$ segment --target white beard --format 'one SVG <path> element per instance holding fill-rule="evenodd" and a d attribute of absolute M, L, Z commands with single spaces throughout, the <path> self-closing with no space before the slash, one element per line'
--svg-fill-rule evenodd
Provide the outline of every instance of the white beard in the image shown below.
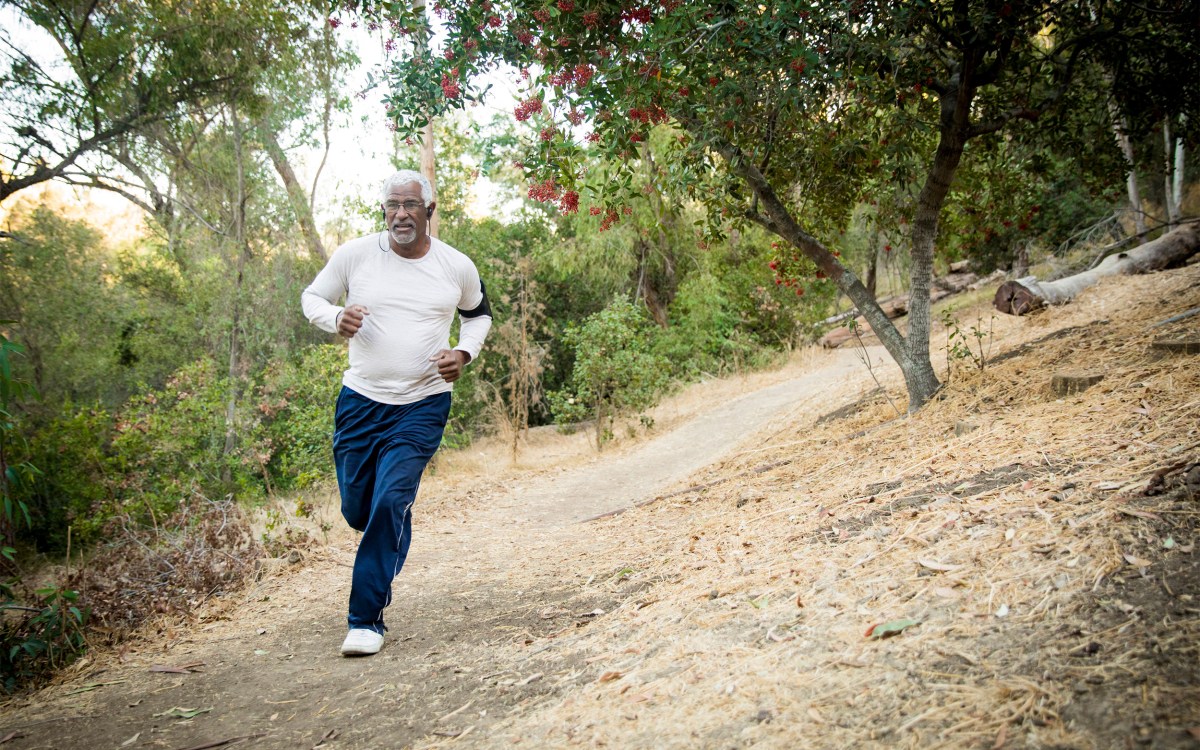
<path fill-rule="evenodd" d="M 417 239 L 417 231 L 415 227 L 410 229 L 394 229 L 390 230 L 390 236 L 397 244 L 404 245 L 410 244 Z"/>

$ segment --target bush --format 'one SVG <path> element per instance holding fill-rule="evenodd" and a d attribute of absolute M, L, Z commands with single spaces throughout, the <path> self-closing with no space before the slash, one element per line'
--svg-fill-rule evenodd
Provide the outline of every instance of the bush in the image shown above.
<path fill-rule="evenodd" d="M 561 423 L 595 419 L 597 447 L 611 437 L 612 420 L 617 416 L 643 411 L 656 403 L 667 387 L 669 364 L 665 358 L 653 352 L 651 332 L 653 325 L 638 307 L 627 301 L 618 299 L 609 304 L 605 309 L 588 317 L 580 327 L 567 329 L 564 342 L 574 351 L 575 359 L 573 370 L 565 388 L 548 394 L 555 421 Z"/>
<path fill-rule="evenodd" d="M 75 591 L 49 587 L 35 591 L 35 606 L 26 606 L 18 603 L 17 586 L 11 582 L 0 584 L 0 658 L 0 688 L 9 693 L 35 680 L 43 678 L 70 662 L 86 649 L 83 627 L 87 618 L 87 613 L 75 604 L 78 596 Z"/>
<path fill-rule="evenodd" d="M 333 472 L 332 441 L 336 400 L 341 387 L 342 374 L 346 367 L 346 350 L 343 344 L 322 344 L 305 349 L 297 361 L 273 364 L 263 375 L 263 383 L 254 394 L 253 409 L 263 421 L 263 434 L 259 447 L 264 454 L 272 490 L 303 489 L 331 476 Z"/>
<path fill-rule="evenodd" d="M 87 647 L 81 631 L 86 615 L 74 604 L 77 592 L 51 587 L 34 590 L 32 603 L 28 594 L 15 564 L 16 550 L 13 546 L 18 528 L 31 526 L 32 518 L 27 504 L 21 496 L 40 473 L 33 464 L 14 455 L 14 447 L 24 445 L 19 436 L 13 405 L 16 398 L 34 393 L 28 384 L 13 376 L 11 357 L 22 352 L 22 348 L 0 333 L 0 492 L 3 502 L 0 508 L 0 529 L 4 542 L 0 549 L 0 569 L 15 576 L 0 584 L 0 686 L 8 693 L 28 681 L 45 675 L 72 659 Z"/>
<path fill-rule="evenodd" d="M 30 538 L 41 551 L 65 550 L 67 529 L 73 530 L 75 540 L 85 544 L 95 539 L 111 513 L 120 479 L 111 448 L 113 433 L 113 417 L 101 407 L 83 409 L 65 403 L 58 414 L 51 416 L 45 424 L 33 430 L 28 443 L 30 462 L 44 469 L 29 488 L 28 503 L 32 516 Z"/>
<path fill-rule="evenodd" d="M 121 512 L 148 526 L 158 525 L 157 518 L 172 514 L 184 499 L 194 495 L 221 497 L 238 488 L 251 493 L 261 490 L 261 468 L 242 435 L 242 449 L 225 454 L 226 408 L 231 386 L 229 379 L 222 376 L 213 360 L 205 358 L 180 369 L 169 379 L 165 387 L 133 398 L 117 416 L 113 443 L 117 488 Z"/>

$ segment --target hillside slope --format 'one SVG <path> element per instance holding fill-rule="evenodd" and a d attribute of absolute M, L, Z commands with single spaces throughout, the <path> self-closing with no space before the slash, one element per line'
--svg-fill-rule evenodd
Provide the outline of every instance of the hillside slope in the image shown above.
<path fill-rule="evenodd" d="M 1107 280 L 1068 306 L 1020 320 L 960 309 L 961 327 L 989 331 L 993 348 L 982 372 L 958 362 L 943 396 L 907 420 L 876 396 L 823 421 L 875 385 L 851 353 L 814 356 L 775 376 L 704 385 L 659 413 L 659 433 L 580 464 L 578 435 L 545 437 L 516 468 L 479 448 L 443 457 L 422 490 L 413 555 L 397 583 L 388 643 L 376 658 L 351 660 L 337 657 L 354 539 L 338 532 L 293 572 L 264 579 L 236 601 L 215 602 L 197 622 L 165 631 L 134 648 L 82 663 L 73 677 L 3 708 L 0 731 L 13 748 L 176 747 L 574 747 L 1192 747 L 1200 730 L 1200 608 L 1194 552 L 1198 488 L 1185 480 L 1200 455 L 1200 368 L 1194 355 L 1158 355 L 1148 347 L 1153 337 L 1197 335 L 1200 316 L 1152 329 L 1153 324 L 1200 304 L 1200 266 L 1148 276 Z M 1103 373 L 1104 380 L 1082 393 L 1057 399 L 1048 389 L 1052 373 Z M 904 392 L 891 367 L 875 367 L 895 400 Z M 580 522 L 640 502 L 644 507 Z M 337 523 L 332 495 L 322 513 Z M 707 454 L 721 460 L 693 473 Z M 1157 473 L 1155 495 L 1142 493 Z"/>

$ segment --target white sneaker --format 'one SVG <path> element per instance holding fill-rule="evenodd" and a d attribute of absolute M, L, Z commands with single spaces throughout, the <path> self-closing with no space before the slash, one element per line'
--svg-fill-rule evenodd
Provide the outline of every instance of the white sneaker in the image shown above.
<path fill-rule="evenodd" d="M 372 630 L 355 628 L 349 631 L 340 649 L 341 654 L 345 656 L 372 655 L 378 653 L 384 640 L 383 635 Z"/>

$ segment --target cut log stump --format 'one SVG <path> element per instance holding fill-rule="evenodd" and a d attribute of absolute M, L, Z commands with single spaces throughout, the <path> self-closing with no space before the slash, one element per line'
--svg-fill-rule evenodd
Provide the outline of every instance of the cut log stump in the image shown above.
<path fill-rule="evenodd" d="M 1062 397 L 1081 393 L 1102 380 L 1104 375 L 1082 374 L 1060 374 L 1052 375 L 1051 390 L 1057 396 Z"/>
<path fill-rule="evenodd" d="M 1183 339 L 1172 339 L 1162 338 L 1152 341 L 1150 345 L 1151 350 L 1161 353 L 1170 354 L 1183 354 L 1188 355 L 1200 353 L 1200 337 L 1194 337 Z"/>

